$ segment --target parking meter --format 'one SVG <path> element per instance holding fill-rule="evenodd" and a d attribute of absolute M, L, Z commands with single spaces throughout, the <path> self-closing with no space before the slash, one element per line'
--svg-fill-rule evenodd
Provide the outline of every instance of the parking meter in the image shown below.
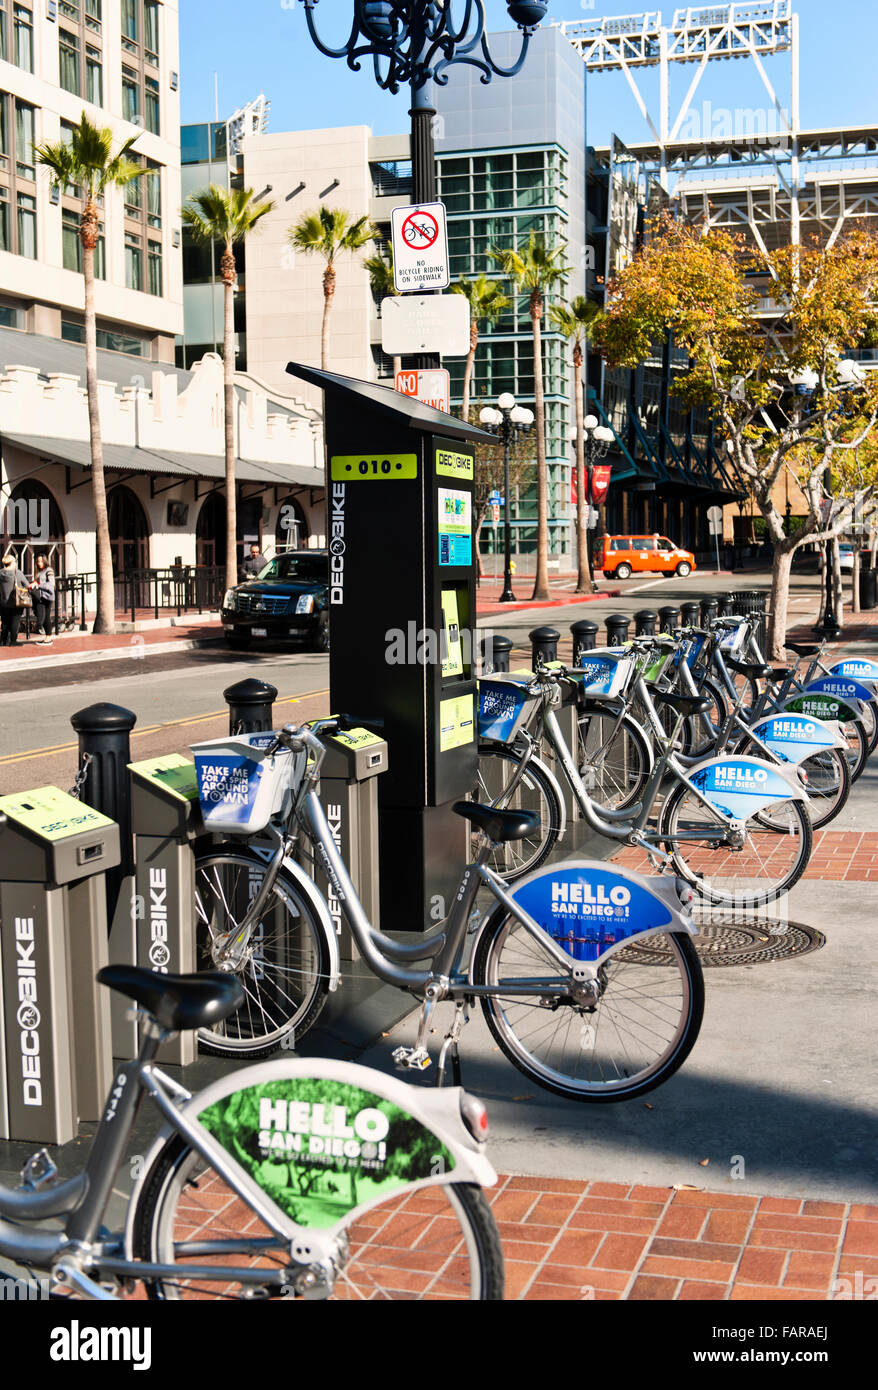
<path fill-rule="evenodd" d="M 107 917 L 104 872 L 120 864 L 119 828 L 112 820 L 54 786 L 0 796 L 0 811 L 7 819 L 0 841 L 0 967 L 2 971 L 5 1107 L 0 1116 L 0 1135 L 22 1141 L 64 1143 L 75 1137 L 78 1120 L 95 1121 L 100 1117 L 113 1074 L 108 993 L 98 985 L 94 976 L 107 962 Z"/>
<path fill-rule="evenodd" d="M 163 973 L 187 973 L 196 971 L 194 842 L 203 832 L 194 762 L 178 754 L 168 754 L 129 764 L 131 779 L 131 813 L 135 847 L 135 908 L 125 947 L 131 963 Z M 194 1061 L 197 1053 L 196 1037 L 192 1031 L 182 1031 L 160 1047 L 159 1059 L 185 1066 Z M 114 1051 L 121 1056 L 133 1055 L 131 1029 L 136 1029 L 121 1008 L 114 1016 Z"/>
<path fill-rule="evenodd" d="M 388 388 L 291 363 L 287 371 L 323 389 L 328 488 L 327 525 L 330 560 L 330 708 L 348 711 L 368 728 L 373 715 L 383 721 L 372 729 L 387 740 L 391 764 L 378 783 L 381 875 L 381 920 L 383 930 L 431 930 L 447 913 L 468 855 L 469 827 L 451 811 L 454 801 L 472 794 L 477 778 L 477 733 L 473 631 L 476 623 L 474 530 L 475 444 L 497 445 L 496 437 Z"/>

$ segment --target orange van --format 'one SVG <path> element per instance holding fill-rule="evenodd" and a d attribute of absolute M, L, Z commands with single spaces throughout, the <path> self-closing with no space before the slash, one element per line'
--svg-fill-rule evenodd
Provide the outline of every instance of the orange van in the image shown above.
<path fill-rule="evenodd" d="M 693 554 L 676 546 L 667 538 L 655 533 L 651 535 L 604 536 L 603 541 L 603 551 L 598 553 L 596 567 L 602 569 L 606 578 L 627 579 L 633 572 L 656 572 L 668 575 L 674 574 L 684 577 L 697 568 Z"/>

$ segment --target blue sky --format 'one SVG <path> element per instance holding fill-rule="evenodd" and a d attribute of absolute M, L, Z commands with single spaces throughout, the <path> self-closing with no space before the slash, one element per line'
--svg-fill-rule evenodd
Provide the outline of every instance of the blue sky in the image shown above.
<path fill-rule="evenodd" d="M 359 73 L 350 73 L 343 62 L 324 58 L 310 43 L 300 0 L 216 0 L 181 0 L 181 93 L 183 123 L 214 118 L 214 76 L 216 72 L 221 119 L 262 91 L 272 102 L 269 129 L 276 131 L 365 123 L 378 135 L 408 128 L 406 93 L 393 97 L 379 90 L 367 66 Z M 798 0 L 801 40 L 801 114 L 803 126 L 878 122 L 874 69 L 878 52 L 878 7 L 873 0 Z M 589 84 L 589 141 L 603 145 L 612 130 L 630 141 L 649 138 L 622 74 L 593 74 Z M 768 102 L 751 62 L 710 63 L 695 106 L 709 98 L 714 116 L 718 109 L 758 108 Z M 578 0 L 550 0 L 550 17 L 558 20 L 635 13 L 638 6 L 630 0 L 594 0 L 593 6 Z M 316 12 L 328 37 L 335 42 L 346 37 L 343 20 L 351 13 L 350 0 L 323 0 Z M 781 57 L 765 61 L 783 106 L 789 106 L 789 61 Z M 490 29 L 511 28 L 504 0 L 485 0 Z M 679 64 L 672 90 L 679 106 L 694 69 Z M 675 4 L 663 5 L 663 16 L 669 23 Z M 649 103 L 651 77 L 644 79 Z"/>

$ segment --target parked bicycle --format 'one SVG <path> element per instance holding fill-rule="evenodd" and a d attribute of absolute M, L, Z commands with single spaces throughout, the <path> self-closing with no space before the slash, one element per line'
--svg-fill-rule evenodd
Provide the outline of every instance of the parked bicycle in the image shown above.
<path fill-rule="evenodd" d="M 462 1090 L 416 1088 L 366 1067 L 334 1061 L 285 1059 L 237 1070 L 193 1096 L 154 1064 L 159 1044 L 178 1030 L 217 1026 L 240 1007 L 244 992 L 235 974 L 166 975 L 117 964 L 101 971 L 97 979 L 136 1004 L 143 1022 L 138 1059 L 119 1066 L 83 1171 L 61 1182 L 45 1149 L 30 1158 L 18 1189 L 0 1188 L 0 1254 L 33 1270 L 48 1270 L 53 1293 L 98 1300 L 121 1299 L 142 1288 L 150 1299 L 503 1299 L 503 1260 L 497 1229 L 482 1189 L 497 1180 L 483 1150 L 488 1123 L 482 1103 Z M 139 1107 L 148 1097 L 165 1119 L 131 1195 L 125 1230 L 109 1231 L 103 1224 Z M 57 1229 L 33 1226 L 52 1218 Z"/>
<path fill-rule="evenodd" d="M 420 1003 L 416 1043 L 393 1054 L 399 1066 L 420 1071 L 431 1065 L 427 1044 L 437 1005 L 451 1002 L 455 1012 L 438 1054 L 437 1080 L 442 1085 L 448 1065 L 459 1080 L 458 1041 L 476 999 L 502 1052 L 534 1082 L 559 1094 L 582 1101 L 618 1101 L 642 1094 L 669 1077 L 684 1061 L 697 1037 L 703 1010 L 703 981 L 685 903 L 692 894 L 673 878 L 646 877 L 599 862 L 571 860 L 533 875 L 511 892 L 487 862 L 502 847 L 532 836 L 538 828 L 535 814 L 462 801 L 453 808 L 474 825 L 474 857 L 464 871 L 447 919 L 437 931 L 401 943 L 372 926 L 341 858 L 316 791 L 325 749 L 318 735 L 337 731 L 338 718 L 270 734 L 255 734 L 194 748 L 206 826 L 238 837 L 199 855 L 196 861 L 197 944 L 200 964 L 236 973 L 246 994 L 240 1010 L 198 1032 L 203 1049 L 225 1056 L 264 1055 L 306 1032 L 340 979 L 339 945 L 326 902 L 295 857 L 301 835 L 313 848 L 366 967 L 382 981 L 411 993 Z M 473 917 L 480 886 L 495 898 L 493 912 Z M 477 931 L 467 965 L 468 933 Z"/>

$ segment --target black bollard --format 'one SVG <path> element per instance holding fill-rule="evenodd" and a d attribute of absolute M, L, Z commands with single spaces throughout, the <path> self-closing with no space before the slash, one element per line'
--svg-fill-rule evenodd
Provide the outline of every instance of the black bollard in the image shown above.
<path fill-rule="evenodd" d="M 671 605 L 667 605 L 659 608 L 659 619 L 660 631 L 668 633 L 673 633 L 680 623 L 680 613 L 678 607 Z"/>
<path fill-rule="evenodd" d="M 680 607 L 681 625 L 685 627 L 692 626 L 696 627 L 700 626 L 701 618 L 701 606 L 699 601 L 690 600 L 683 603 Z"/>
<path fill-rule="evenodd" d="M 544 626 L 532 630 L 529 634 L 532 647 L 532 664 L 535 670 L 538 657 L 546 663 L 557 660 L 557 646 L 560 639 L 560 634 L 555 628 Z"/>
<path fill-rule="evenodd" d="M 623 644 L 628 640 L 629 618 L 625 615 L 610 615 L 606 620 L 607 646 L 618 646 Z"/>
<path fill-rule="evenodd" d="M 225 689 L 222 695 L 229 705 L 229 731 L 231 735 L 270 731 L 274 728 L 272 707 L 278 693 L 275 687 L 260 680 L 251 678 L 239 682 Z"/>
<path fill-rule="evenodd" d="M 510 655 L 513 644 L 512 639 L 501 634 L 490 633 L 481 641 L 480 650 L 482 662 L 482 670 L 484 674 L 497 673 L 508 673 L 510 669 Z"/>
<path fill-rule="evenodd" d="M 718 600 L 714 597 L 706 597 L 701 600 L 700 608 L 701 616 L 701 626 L 708 627 L 712 619 L 717 616 L 718 608 Z"/>
<path fill-rule="evenodd" d="M 598 624 L 586 619 L 581 619 L 571 625 L 571 633 L 573 640 L 573 666 L 578 667 L 581 662 L 582 654 L 595 649 Z"/>
<path fill-rule="evenodd" d="M 635 613 L 635 636 L 651 636 L 655 635 L 656 629 L 657 615 L 655 611 L 647 609 L 639 610 Z"/>
<path fill-rule="evenodd" d="M 79 795 L 82 802 L 105 815 L 119 824 L 121 859 L 119 866 L 106 871 L 106 883 L 108 922 L 112 923 L 123 880 L 133 873 L 134 863 L 131 821 L 131 795 L 128 765 L 131 761 L 130 734 L 138 717 L 131 711 L 112 703 L 97 703 L 75 713 L 71 718 L 71 724 L 78 735 L 79 749 L 78 761 Z"/>
<path fill-rule="evenodd" d="M 717 616 L 722 617 L 726 617 L 736 613 L 735 602 L 735 595 L 731 593 L 727 593 L 719 596 L 718 603 Z"/>

